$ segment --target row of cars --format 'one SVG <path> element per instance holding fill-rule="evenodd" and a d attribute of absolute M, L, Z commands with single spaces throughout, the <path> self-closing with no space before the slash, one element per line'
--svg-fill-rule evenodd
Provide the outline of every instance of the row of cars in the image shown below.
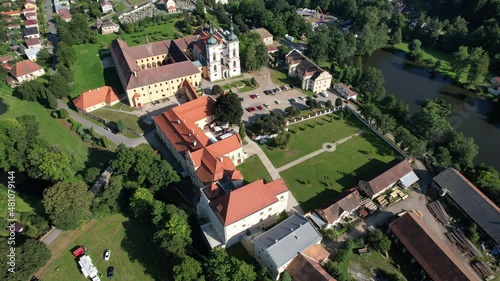
<path fill-rule="evenodd" d="M 270 106 L 269 104 L 265 103 L 266 104 L 256 106 L 254 107 L 248 107 L 245 109 L 249 112 L 252 112 L 258 110 L 262 110 L 265 108 L 263 107 L 269 108 Z"/>
<path fill-rule="evenodd" d="M 276 88 L 269 90 L 264 90 L 264 93 L 267 95 L 274 95 L 278 92 L 282 91 L 286 91 L 294 88 L 294 86 L 290 84 L 291 85 L 286 85 L 280 86 Z"/>

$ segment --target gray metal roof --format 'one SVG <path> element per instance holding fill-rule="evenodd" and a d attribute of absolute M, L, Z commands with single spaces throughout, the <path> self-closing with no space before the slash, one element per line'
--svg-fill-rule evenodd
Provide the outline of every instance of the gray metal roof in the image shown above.
<path fill-rule="evenodd" d="M 278 268 L 294 258 L 298 253 L 305 250 L 311 246 L 320 242 L 322 237 L 310 222 L 302 216 L 295 214 L 294 215 L 285 220 L 259 236 L 255 238 L 254 243 L 258 243 L 267 249 L 268 254 L 273 258 Z"/>
<path fill-rule="evenodd" d="M 461 174 L 452 168 L 449 168 L 442 172 L 434 178 L 435 183 L 439 185 L 442 189 L 446 189 L 448 190 L 447 194 L 453 201 L 457 203 L 460 207 L 472 220 L 498 244 L 500 245 L 500 209 L 496 205 Z"/>

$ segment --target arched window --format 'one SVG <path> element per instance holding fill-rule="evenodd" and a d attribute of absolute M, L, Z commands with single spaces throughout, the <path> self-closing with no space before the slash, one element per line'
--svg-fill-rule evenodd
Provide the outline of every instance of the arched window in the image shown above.
<path fill-rule="evenodd" d="M 142 69 L 143 70 L 144 70 L 146 66 L 145 66 L 143 63 L 141 67 Z"/>
<path fill-rule="evenodd" d="M 217 66 L 215 64 L 214 66 L 214 72 L 218 71 L 217 70 Z"/>
<path fill-rule="evenodd" d="M 216 54 L 214 52 L 213 57 L 214 62 L 216 59 Z"/>
<path fill-rule="evenodd" d="M 148 70 L 150 67 L 151 69 L 151 64 L 149 62 L 147 65 Z"/>
<path fill-rule="evenodd" d="M 155 67 L 157 66 L 155 61 L 154 63 L 153 61 L 152 66 Z"/>
<path fill-rule="evenodd" d="M 224 64 L 224 61 L 222 57 L 221 56 L 220 63 L 223 67 Z"/>
<path fill-rule="evenodd" d="M 233 61 L 233 67 L 236 67 L 236 61 Z"/>
<path fill-rule="evenodd" d="M 233 56 L 236 56 L 236 49 L 233 49 Z"/>

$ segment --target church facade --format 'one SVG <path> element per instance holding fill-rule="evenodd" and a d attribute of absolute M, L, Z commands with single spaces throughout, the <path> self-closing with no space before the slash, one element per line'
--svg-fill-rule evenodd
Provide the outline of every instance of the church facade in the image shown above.
<path fill-rule="evenodd" d="M 202 77 L 213 81 L 217 81 L 232 77 L 241 75 L 239 51 L 239 41 L 231 25 L 230 31 L 214 30 L 211 26 L 209 30 L 200 29 L 193 35 L 177 39 L 151 42 L 146 38 L 146 44 L 135 46 L 129 46 L 125 41 L 118 39 L 114 40 L 109 48 L 121 83 L 125 91 L 131 106 L 138 107 L 155 101 L 173 96 L 178 92 L 185 81 L 189 81 L 195 88 L 200 88 Z"/>

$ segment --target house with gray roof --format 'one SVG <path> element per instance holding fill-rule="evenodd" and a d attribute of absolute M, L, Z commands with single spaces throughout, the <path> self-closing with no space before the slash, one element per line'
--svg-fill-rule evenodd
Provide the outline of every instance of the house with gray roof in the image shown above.
<path fill-rule="evenodd" d="M 280 275 L 297 255 L 305 251 L 314 245 L 318 244 L 322 241 L 322 236 L 306 218 L 297 214 L 295 214 L 272 228 L 256 237 L 253 241 L 253 255 L 257 261 L 262 267 L 266 267 L 270 276 L 276 281 Z"/>
<path fill-rule="evenodd" d="M 450 203 L 463 213 L 473 222 L 477 224 L 478 228 L 488 237 L 489 242 L 495 245 L 500 245 L 500 208 L 485 195 L 464 176 L 459 172 L 453 168 L 449 168 L 434 177 L 434 181 L 433 185 L 445 200 Z"/>

